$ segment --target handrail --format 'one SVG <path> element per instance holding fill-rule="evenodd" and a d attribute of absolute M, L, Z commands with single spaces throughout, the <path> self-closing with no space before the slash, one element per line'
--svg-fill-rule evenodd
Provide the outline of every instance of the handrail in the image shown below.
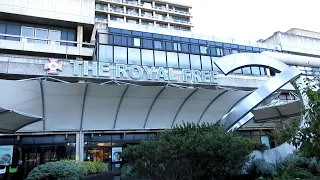
<path fill-rule="evenodd" d="M 52 42 L 47 44 L 54 44 L 59 45 L 57 44 L 56 43 L 56 42 L 59 43 L 65 43 L 79 45 L 77 44 L 82 45 L 92 46 L 96 45 L 94 43 L 80 42 L 75 41 L 61 40 L 52 40 L 44 38 L 30 37 L 22 36 L 18 35 L 4 34 L 0 33 L 0 36 L 8 37 L 19 38 L 19 41 L 26 42 L 27 42 L 27 39 L 35 40 L 39 40 L 43 41 Z"/>

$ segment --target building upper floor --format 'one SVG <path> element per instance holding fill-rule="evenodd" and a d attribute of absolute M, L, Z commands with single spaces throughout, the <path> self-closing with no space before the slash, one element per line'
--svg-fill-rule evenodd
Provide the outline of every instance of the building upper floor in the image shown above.
<path fill-rule="evenodd" d="M 149 26 L 155 26 L 170 29 L 182 30 L 186 31 L 190 31 L 193 26 L 191 22 L 191 8 L 190 6 L 173 3 L 169 3 L 164 1 L 134 0 L 97 0 L 95 8 L 96 12 L 96 23 L 106 23 L 109 21 L 116 21 L 134 24 L 137 24 Z"/>

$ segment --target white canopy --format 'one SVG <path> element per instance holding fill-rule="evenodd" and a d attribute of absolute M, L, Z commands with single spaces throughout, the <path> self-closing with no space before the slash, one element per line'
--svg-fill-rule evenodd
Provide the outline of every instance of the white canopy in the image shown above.
<path fill-rule="evenodd" d="M 37 117 L 43 117 L 43 121 L 31 124 L 25 123 L 26 126 L 19 131 L 57 131 L 100 130 L 126 130 L 157 129 L 170 128 L 175 125 L 185 122 L 206 122 L 215 123 L 232 108 L 234 104 L 250 93 L 250 91 L 215 89 L 181 88 L 166 86 L 141 86 L 127 85 L 105 84 L 105 85 L 81 83 L 67 83 L 36 80 L 22 81 L 0 80 L 0 106 L 5 107 Z M 2 122 L 11 123 L 11 118 L 1 118 Z M 5 127 L 1 122 L 0 129 Z M 15 128 L 22 127 L 20 125 Z"/>

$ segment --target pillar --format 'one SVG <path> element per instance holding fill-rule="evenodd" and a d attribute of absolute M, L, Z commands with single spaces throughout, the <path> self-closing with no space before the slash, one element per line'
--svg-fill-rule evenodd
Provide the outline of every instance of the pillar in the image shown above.
<path fill-rule="evenodd" d="M 83 26 L 79 25 L 77 27 L 77 47 L 82 47 L 83 37 Z"/>
<path fill-rule="evenodd" d="M 84 147 L 84 136 L 83 132 L 79 131 L 81 132 L 77 132 L 76 137 L 76 161 L 83 161 Z"/>

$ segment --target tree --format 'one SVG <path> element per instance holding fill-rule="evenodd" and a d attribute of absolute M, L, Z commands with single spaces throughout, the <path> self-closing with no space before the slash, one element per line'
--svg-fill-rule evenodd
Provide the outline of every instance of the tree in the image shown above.
<path fill-rule="evenodd" d="M 300 123 L 300 119 L 298 118 L 290 118 L 285 120 L 284 120 L 281 122 L 277 122 L 275 125 L 274 129 L 269 133 L 268 133 L 270 136 L 274 141 L 276 146 L 278 146 L 286 142 L 288 142 L 293 138 L 297 131 Z"/>
<path fill-rule="evenodd" d="M 253 140 L 238 136 L 234 133 L 227 132 L 218 125 L 204 124 L 199 125 L 187 123 L 159 133 L 154 140 L 144 140 L 139 145 L 131 146 L 125 149 L 121 156 L 123 157 L 126 167 L 132 167 L 132 176 L 143 178 L 171 180 L 182 180 L 225 179 L 231 176 L 236 175 L 241 173 L 245 164 L 246 163 L 255 143 Z"/>
<path fill-rule="evenodd" d="M 305 128 L 299 129 L 296 135 L 291 142 L 297 147 L 299 147 L 299 152 L 303 155 L 307 157 L 316 157 L 319 161 L 320 159 L 320 104 L 320 82 L 318 78 L 314 78 L 312 79 L 308 79 L 306 80 L 307 84 L 307 87 L 303 89 L 303 93 L 308 96 L 309 100 L 308 105 L 310 106 L 306 108 L 305 107 L 304 112 L 309 118 L 305 123 Z"/>

